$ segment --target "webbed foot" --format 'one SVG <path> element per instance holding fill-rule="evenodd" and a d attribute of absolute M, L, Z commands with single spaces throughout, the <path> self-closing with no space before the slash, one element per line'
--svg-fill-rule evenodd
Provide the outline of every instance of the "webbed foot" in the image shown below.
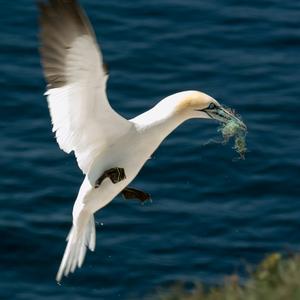
<path fill-rule="evenodd" d="M 120 168 L 116 167 L 117 168 L 112 168 L 110 169 L 105 171 L 98 179 L 95 184 L 95 188 L 99 188 L 99 187 L 105 178 L 108 178 L 115 184 L 127 178 L 126 177 L 126 176 L 124 168 Z"/>
<path fill-rule="evenodd" d="M 151 199 L 151 198 L 150 194 L 147 193 L 136 189 L 127 187 L 121 193 L 125 199 L 129 200 L 130 199 L 136 199 L 142 201 L 140 202 L 144 202 Z"/>

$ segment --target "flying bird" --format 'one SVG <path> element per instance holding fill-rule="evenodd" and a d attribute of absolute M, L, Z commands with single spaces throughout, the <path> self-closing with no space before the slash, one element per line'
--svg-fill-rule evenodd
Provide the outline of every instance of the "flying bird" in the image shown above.
<path fill-rule="evenodd" d="M 41 43 L 40 52 L 45 79 L 48 84 L 46 94 L 54 132 L 60 148 L 67 153 L 74 152 L 79 167 L 85 175 L 73 208 L 73 218 L 72 227 L 67 238 L 67 245 L 56 278 L 58 282 L 83 264 L 87 248 L 94 252 L 96 241 L 94 214 L 114 199 L 120 193 L 127 199 L 135 198 L 144 201 L 150 198 L 148 193 L 128 186 L 137 175 L 145 163 L 166 137 L 178 126 L 185 121 L 192 118 L 201 119 L 214 119 L 223 123 L 234 120 L 243 126 L 242 122 L 231 112 L 222 107 L 217 100 L 200 91 L 184 91 L 166 97 L 151 109 L 132 119 L 128 120 L 121 116 L 111 107 L 106 94 L 106 84 L 108 77 L 108 70 L 103 61 L 101 50 L 90 22 L 85 13 L 76 0 L 50 0 L 39 3 L 40 19 L 40 39 Z"/>

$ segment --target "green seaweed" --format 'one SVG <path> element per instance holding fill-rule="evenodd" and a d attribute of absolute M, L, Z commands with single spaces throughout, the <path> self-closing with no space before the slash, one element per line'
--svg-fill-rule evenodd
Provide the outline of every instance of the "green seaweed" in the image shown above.
<path fill-rule="evenodd" d="M 239 155 L 241 159 L 245 159 L 245 153 L 247 152 L 246 141 L 246 136 L 247 132 L 245 128 L 245 127 L 242 126 L 242 122 L 239 123 L 239 122 L 233 119 L 232 119 L 227 122 L 222 124 L 218 131 L 222 132 L 223 140 L 224 138 L 223 143 L 225 144 L 232 138 L 234 138 L 234 144 L 233 148 Z"/>

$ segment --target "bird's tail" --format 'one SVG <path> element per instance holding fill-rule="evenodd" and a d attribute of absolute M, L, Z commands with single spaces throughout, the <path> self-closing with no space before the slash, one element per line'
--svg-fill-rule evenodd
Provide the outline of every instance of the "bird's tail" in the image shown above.
<path fill-rule="evenodd" d="M 80 217 L 78 222 L 72 226 L 71 230 L 67 238 L 67 244 L 56 278 L 57 282 L 60 282 L 63 276 L 67 276 L 70 272 L 73 273 L 77 267 L 81 267 L 84 261 L 85 256 L 87 247 L 92 251 L 94 251 L 96 242 L 96 236 L 94 216 L 92 215 L 85 215 Z"/>

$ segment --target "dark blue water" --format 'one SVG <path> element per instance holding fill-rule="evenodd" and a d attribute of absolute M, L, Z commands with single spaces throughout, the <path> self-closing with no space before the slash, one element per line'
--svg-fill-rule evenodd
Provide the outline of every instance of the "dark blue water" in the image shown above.
<path fill-rule="evenodd" d="M 134 185 L 152 194 L 153 202 L 143 205 L 118 198 L 97 214 L 97 248 L 95 253 L 88 253 L 84 267 L 58 285 L 54 280 L 65 246 L 65 238 L 70 228 L 72 206 L 83 177 L 73 157 L 60 152 L 53 136 L 46 102 L 42 95 L 45 87 L 39 62 L 37 34 L 37 12 L 34 1 L 18 0 L 0 2 L 0 97 L 0 167 L 0 199 L 1 203 L 0 218 L 0 299 L 133 299 L 152 293 L 157 287 L 166 286 L 178 280 L 190 281 L 199 280 L 208 284 L 218 284 L 224 275 L 236 272 L 243 274 L 245 264 L 255 264 L 271 251 L 298 251 L 300 243 L 300 120 L 300 5 L 299 1 L 263 0 L 244 1 L 224 0 L 199 1 L 157 0 L 149 1 L 81 0 L 94 26 L 110 69 L 109 96 L 115 109 L 129 118 L 147 110 L 162 98 L 179 90 L 198 89 L 204 91 L 228 106 L 235 108 L 243 117 L 249 128 L 248 140 L 249 152 L 245 161 L 232 161 L 236 155 L 230 145 L 206 144 L 211 138 L 218 138 L 217 125 L 210 121 L 188 121 L 167 139 L 140 173 Z"/>

